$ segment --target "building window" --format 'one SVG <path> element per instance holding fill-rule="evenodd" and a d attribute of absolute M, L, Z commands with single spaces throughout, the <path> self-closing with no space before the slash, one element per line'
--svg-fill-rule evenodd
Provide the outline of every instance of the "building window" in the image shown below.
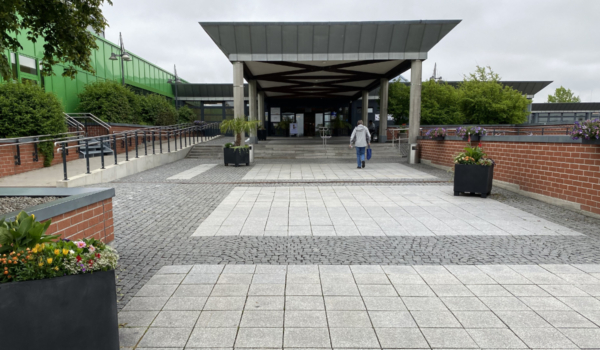
<path fill-rule="evenodd" d="M 37 75 L 37 67 L 36 60 L 25 56 L 19 55 L 19 67 L 21 72 L 30 74 L 35 75 Z"/>
<path fill-rule="evenodd" d="M 209 122 L 219 122 L 223 120 L 223 112 L 222 108 L 204 108 L 204 121 Z"/>
<path fill-rule="evenodd" d="M 220 102 L 203 102 L 203 105 L 207 107 L 221 107 L 223 104 Z"/>
<path fill-rule="evenodd" d="M 15 53 L 11 53 L 10 56 L 11 63 L 12 69 L 13 80 L 18 80 L 17 71 L 17 66 L 16 57 Z"/>

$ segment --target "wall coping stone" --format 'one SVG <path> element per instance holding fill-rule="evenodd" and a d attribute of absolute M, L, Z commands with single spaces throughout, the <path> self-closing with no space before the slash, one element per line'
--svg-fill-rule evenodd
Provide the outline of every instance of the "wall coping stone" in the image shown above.
<path fill-rule="evenodd" d="M 67 213 L 110 198 L 115 196 L 115 188 L 31 188 L 0 188 L 0 197 L 17 197 L 21 196 L 32 197 L 45 197 L 49 196 L 64 197 L 59 199 L 24 209 L 28 214 L 35 214 L 37 220 L 42 221 Z M 19 214 L 20 210 L 1 215 L 8 221 L 14 221 L 15 217 Z"/>
<path fill-rule="evenodd" d="M 531 136 L 523 135 L 510 135 L 506 136 L 485 136 L 481 137 L 480 142 L 520 142 L 527 143 L 525 142 L 538 143 L 564 143 L 581 144 L 581 140 L 573 140 L 570 136 L 564 135 L 550 135 L 546 136 L 538 135 Z M 462 137 L 452 136 L 446 136 L 444 140 L 451 141 L 463 141 Z M 432 140 L 423 136 L 418 136 L 417 139 L 420 140 Z"/>

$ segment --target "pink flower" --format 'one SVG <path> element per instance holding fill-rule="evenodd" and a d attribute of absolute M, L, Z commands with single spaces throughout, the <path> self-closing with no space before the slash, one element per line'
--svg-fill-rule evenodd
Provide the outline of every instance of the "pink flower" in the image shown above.
<path fill-rule="evenodd" d="M 76 241 L 74 242 L 78 248 L 84 248 L 86 247 L 86 243 L 83 241 Z"/>
<path fill-rule="evenodd" d="M 91 245 L 88 247 L 88 249 L 90 252 L 94 252 L 95 251 L 95 247 Z"/>

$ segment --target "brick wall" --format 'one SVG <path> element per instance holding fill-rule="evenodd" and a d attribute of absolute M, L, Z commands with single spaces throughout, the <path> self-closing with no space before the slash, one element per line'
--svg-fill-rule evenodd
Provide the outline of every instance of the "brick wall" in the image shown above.
<path fill-rule="evenodd" d="M 107 199 L 67 213 L 51 218 L 52 222 L 47 231 L 47 234 L 60 234 L 62 238 L 73 240 L 88 238 L 94 238 L 108 244 L 114 240 L 114 232 L 112 206 L 112 198 Z"/>
<path fill-rule="evenodd" d="M 596 214 L 600 214 L 600 145 L 585 145 L 578 143 L 550 143 L 481 141 L 482 145 L 489 157 L 495 160 L 494 179 L 513 184 L 518 185 L 521 190 L 564 200 L 579 204 L 581 209 Z M 465 145 L 465 141 L 445 141 L 419 140 L 421 159 L 430 161 L 435 164 L 449 167 L 453 167 L 453 156 L 461 152 Z"/>
<path fill-rule="evenodd" d="M 20 165 L 15 165 L 15 155 L 17 155 L 17 147 L 13 145 L 0 147 L 0 177 L 14 175 L 41 168 L 43 168 L 44 158 L 42 154 L 38 151 L 38 162 L 34 161 L 33 153 L 34 153 L 34 144 L 25 144 L 19 146 L 21 163 Z M 79 155 L 76 148 L 74 148 L 69 150 L 69 154 L 67 156 L 67 161 L 79 159 Z M 62 162 L 62 154 L 55 151 L 59 148 L 58 145 L 55 149 L 52 165 L 58 164 Z M 76 142 L 71 142 L 68 146 L 76 145 Z"/>

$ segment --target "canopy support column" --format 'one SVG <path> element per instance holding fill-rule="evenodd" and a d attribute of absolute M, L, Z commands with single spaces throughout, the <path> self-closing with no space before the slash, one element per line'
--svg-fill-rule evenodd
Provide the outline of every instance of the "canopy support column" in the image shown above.
<path fill-rule="evenodd" d="M 378 141 L 379 143 L 383 143 L 387 142 L 387 125 L 388 119 L 387 121 L 388 109 L 388 96 L 389 80 L 386 78 L 382 78 L 380 81 L 380 106 L 379 110 L 380 110 Z"/>
<path fill-rule="evenodd" d="M 248 80 L 249 90 L 249 120 L 254 121 L 258 120 L 257 115 L 257 84 L 256 80 Z M 257 128 L 251 129 L 250 134 L 250 144 L 258 144 L 257 133 Z"/>
<path fill-rule="evenodd" d="M 368 116 L 369 96 L 369 91 L 362 91 L 362 115 L 363 125 L 366 127 L 368 124 Z"/>
<path fill-rule="evenodd" d="M 244 109 L 244 101 L 243 66 L 243 62 L 235 61 L 237 62 L 232 62 L 233 68 L 233 84 L 234 106 L 234 118 L 245 118 Z M 244 145 L 245 137 L 245 132 L 242 131 L 241 140 L 241 145 Z"/>
<path fill-rule="evenodd" d="M 409 144 L 417 144 L 417 138 L 420 133 L 421 102 L 422 71 L 422 60 L 413 60 L 411 63 L 411 79 L 410 94 L 409 117 Z"/>

